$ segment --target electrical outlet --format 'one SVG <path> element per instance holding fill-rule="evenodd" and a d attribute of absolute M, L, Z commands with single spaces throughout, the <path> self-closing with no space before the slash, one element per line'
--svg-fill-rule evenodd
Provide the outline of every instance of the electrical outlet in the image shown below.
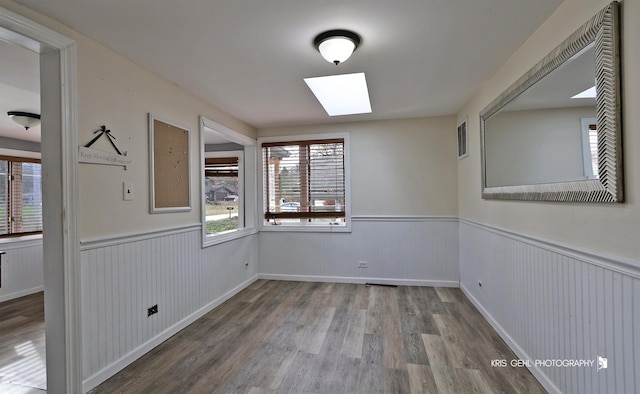
<path fill-rule="evenodd" d="M 154 314 L 158 313 L 158 306 L 157 304 L 153 306 L 149 308 L 148 309 L 148 317 Z"/>
<path fill-rule="evenodd" d="M 358 261 L 358 268 L 368 268 L 368 262 L 366 261 Z"/>

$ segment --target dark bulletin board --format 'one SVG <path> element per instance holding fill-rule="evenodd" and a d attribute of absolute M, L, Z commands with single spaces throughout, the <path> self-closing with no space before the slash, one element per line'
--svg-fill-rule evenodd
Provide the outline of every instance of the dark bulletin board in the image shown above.
<path fill-rule="evenodd" d="M 189 130 L 159 119 L 151 114 L 149 115 L 151 170 L 151 213 L 185 211 L 191 209 L 190 192 L 190 163 L 189 140 Z"/>

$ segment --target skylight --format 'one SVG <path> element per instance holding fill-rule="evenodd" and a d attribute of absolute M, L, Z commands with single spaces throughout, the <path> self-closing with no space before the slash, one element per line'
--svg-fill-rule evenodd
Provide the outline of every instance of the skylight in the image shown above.
<path fill-rule="evenodd" d="M 596 98 L 596 86 L 594 86 L 586 90 L 571 97 L 573 99 L 592 98 Z"/>
<path fill-rule="evenodd" d="M 310 78 L 305 78 L 304 80 L 330 117 L 335 116 L 368 113 L 372 113 L 366 80 L 364 73 L 347 74 Z"/>

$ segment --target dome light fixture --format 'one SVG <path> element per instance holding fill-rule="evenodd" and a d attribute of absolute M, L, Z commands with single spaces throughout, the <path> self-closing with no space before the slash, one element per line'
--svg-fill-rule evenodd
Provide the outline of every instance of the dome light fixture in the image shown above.
<path fill-rule="evenodd" d="M 32 127 L 37 127 L 40 123 L 40 115 L 27 112 L 15 111 L 10 111 L 6 113 L 12 120 L 27 130 Z"/>
<path fill-rule="evenodd" d="M 322 33 L 315 37 L 314 41 L 314 45 L 323 57 L 325 59 L 329 62 L 337 65 L 347 60 L 358 47 L 360 45 L 361 39 L 359 35 L 351 31 L 345 30 L 331 30 Z"/>

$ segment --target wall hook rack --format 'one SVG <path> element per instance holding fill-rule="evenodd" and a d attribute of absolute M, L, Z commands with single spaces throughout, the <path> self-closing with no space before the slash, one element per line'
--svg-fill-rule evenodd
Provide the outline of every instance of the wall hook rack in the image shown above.
<path fill-rule="evenodd" d="M 115 143 L 116 138 L 111 134 L 111 130 L 107 129 L 105 125 L 103 125 L 93 133 L 97 135 L 92 140 L 85 145 L 79 147 L 78 157 L 80 162 L 84 163 L 123 166 L 125 171 L 132 162 L 132 158 L 127 157 L 127 151 L 121 152 L 118 148 Z M 117 154 L 89 148 L 105 134 L 111 145 L 115 150 Z"/>

